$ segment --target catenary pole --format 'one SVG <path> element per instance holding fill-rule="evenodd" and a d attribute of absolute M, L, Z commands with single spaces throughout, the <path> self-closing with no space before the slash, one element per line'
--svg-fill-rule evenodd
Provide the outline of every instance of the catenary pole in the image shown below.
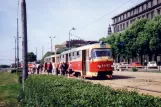
<path fill-rule="evenodd" d="M 16 55 L 16 37 L 14 37 L 15 39 L 15 63 L 14 67 L 16 70 L 16 58 L 17 60 Z"/>
<path fill-rule="evenodd" d="M 25 0 L 21 0 L 21 14 L 22 28 L 22 49 L 23 47 L 22 51 L 23 65 L 23 73 L 22 77 L 23 81 L 22 79 L 23 89 L 24 92 L 24 81 L 27 79 L 28 75 L 28 62 L 27 58 L 28 60 L 27 54 L 28 50 L 27 47 L 28 49 L 27 44 L 27 23 L 26 8 L 26 4 Z"/>
<path fill-rule="evenodd" d="M 19 68 L 19 37 L 20 39 L 19 35 L 18 22 L 19 21 L 18 18 L 19 5 L 19 0 L 18 1 L 17 14 L 17 68 Z"/>

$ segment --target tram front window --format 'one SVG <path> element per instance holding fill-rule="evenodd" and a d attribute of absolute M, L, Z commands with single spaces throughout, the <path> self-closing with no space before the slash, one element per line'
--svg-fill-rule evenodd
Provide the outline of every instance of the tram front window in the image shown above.
<path fill-rule="evenodd" d="M 93 58 L 102 57 L 106 57 L 107 56 L 111 57 L 111 50 L 109 49 L 93 49 L 91 53 L 92 57 Z"/>

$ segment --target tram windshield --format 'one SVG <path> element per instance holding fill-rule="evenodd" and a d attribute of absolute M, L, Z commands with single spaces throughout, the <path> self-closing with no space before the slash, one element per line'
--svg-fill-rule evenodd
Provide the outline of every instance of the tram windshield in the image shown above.
<path fill-rule="evenodd" d="M 109 56 L 110 58 L 112 56 L 111 49 L 93 49 L 91 52 L 91 54 L 92 58 L 103 57 Z"/>

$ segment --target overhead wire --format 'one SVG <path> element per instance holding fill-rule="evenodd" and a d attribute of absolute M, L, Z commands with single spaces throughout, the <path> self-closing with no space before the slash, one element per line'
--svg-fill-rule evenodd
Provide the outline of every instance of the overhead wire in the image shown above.
<path fill-rule="evenodd" d="M 106 16 L 112 13 L 120 8 L 131 1 L 133 0 L 128 0 L 128 1 L 124 3 L 110 12 L 102 16 L 98 19 L 97 19 L 91 23 L 87 25 L 79 30 L 80 31 L 88 27 L 89 26 L 90 26 L 95 23 L 102 19 Z"/>

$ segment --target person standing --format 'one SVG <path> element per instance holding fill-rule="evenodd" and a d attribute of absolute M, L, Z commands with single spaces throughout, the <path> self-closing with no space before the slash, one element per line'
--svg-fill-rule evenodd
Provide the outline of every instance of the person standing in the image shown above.
<path fill-rule="evenodd" d="M 52 66 L 52 74 L 56 74 L 56 65 L 53 61 Z"/>
<path fill-rule="evenodd" d="M 37 75 L 38 73 L 39 75 L 40 65 L 41 64 L 36 64 Z"/>
<path fill-rule="evenodd" d="M 71 62 L 69 62 L 68 73 L 68 77 L 70 77 L 73 72 L 72 70 L 72 66 Z"/>
<path fill-rule="evenodd" d="M 49 73 L 52 73 L 52 65 L 50 61 L 48 64 L 47 62 L 47 70 L 49 76 Z"/>

